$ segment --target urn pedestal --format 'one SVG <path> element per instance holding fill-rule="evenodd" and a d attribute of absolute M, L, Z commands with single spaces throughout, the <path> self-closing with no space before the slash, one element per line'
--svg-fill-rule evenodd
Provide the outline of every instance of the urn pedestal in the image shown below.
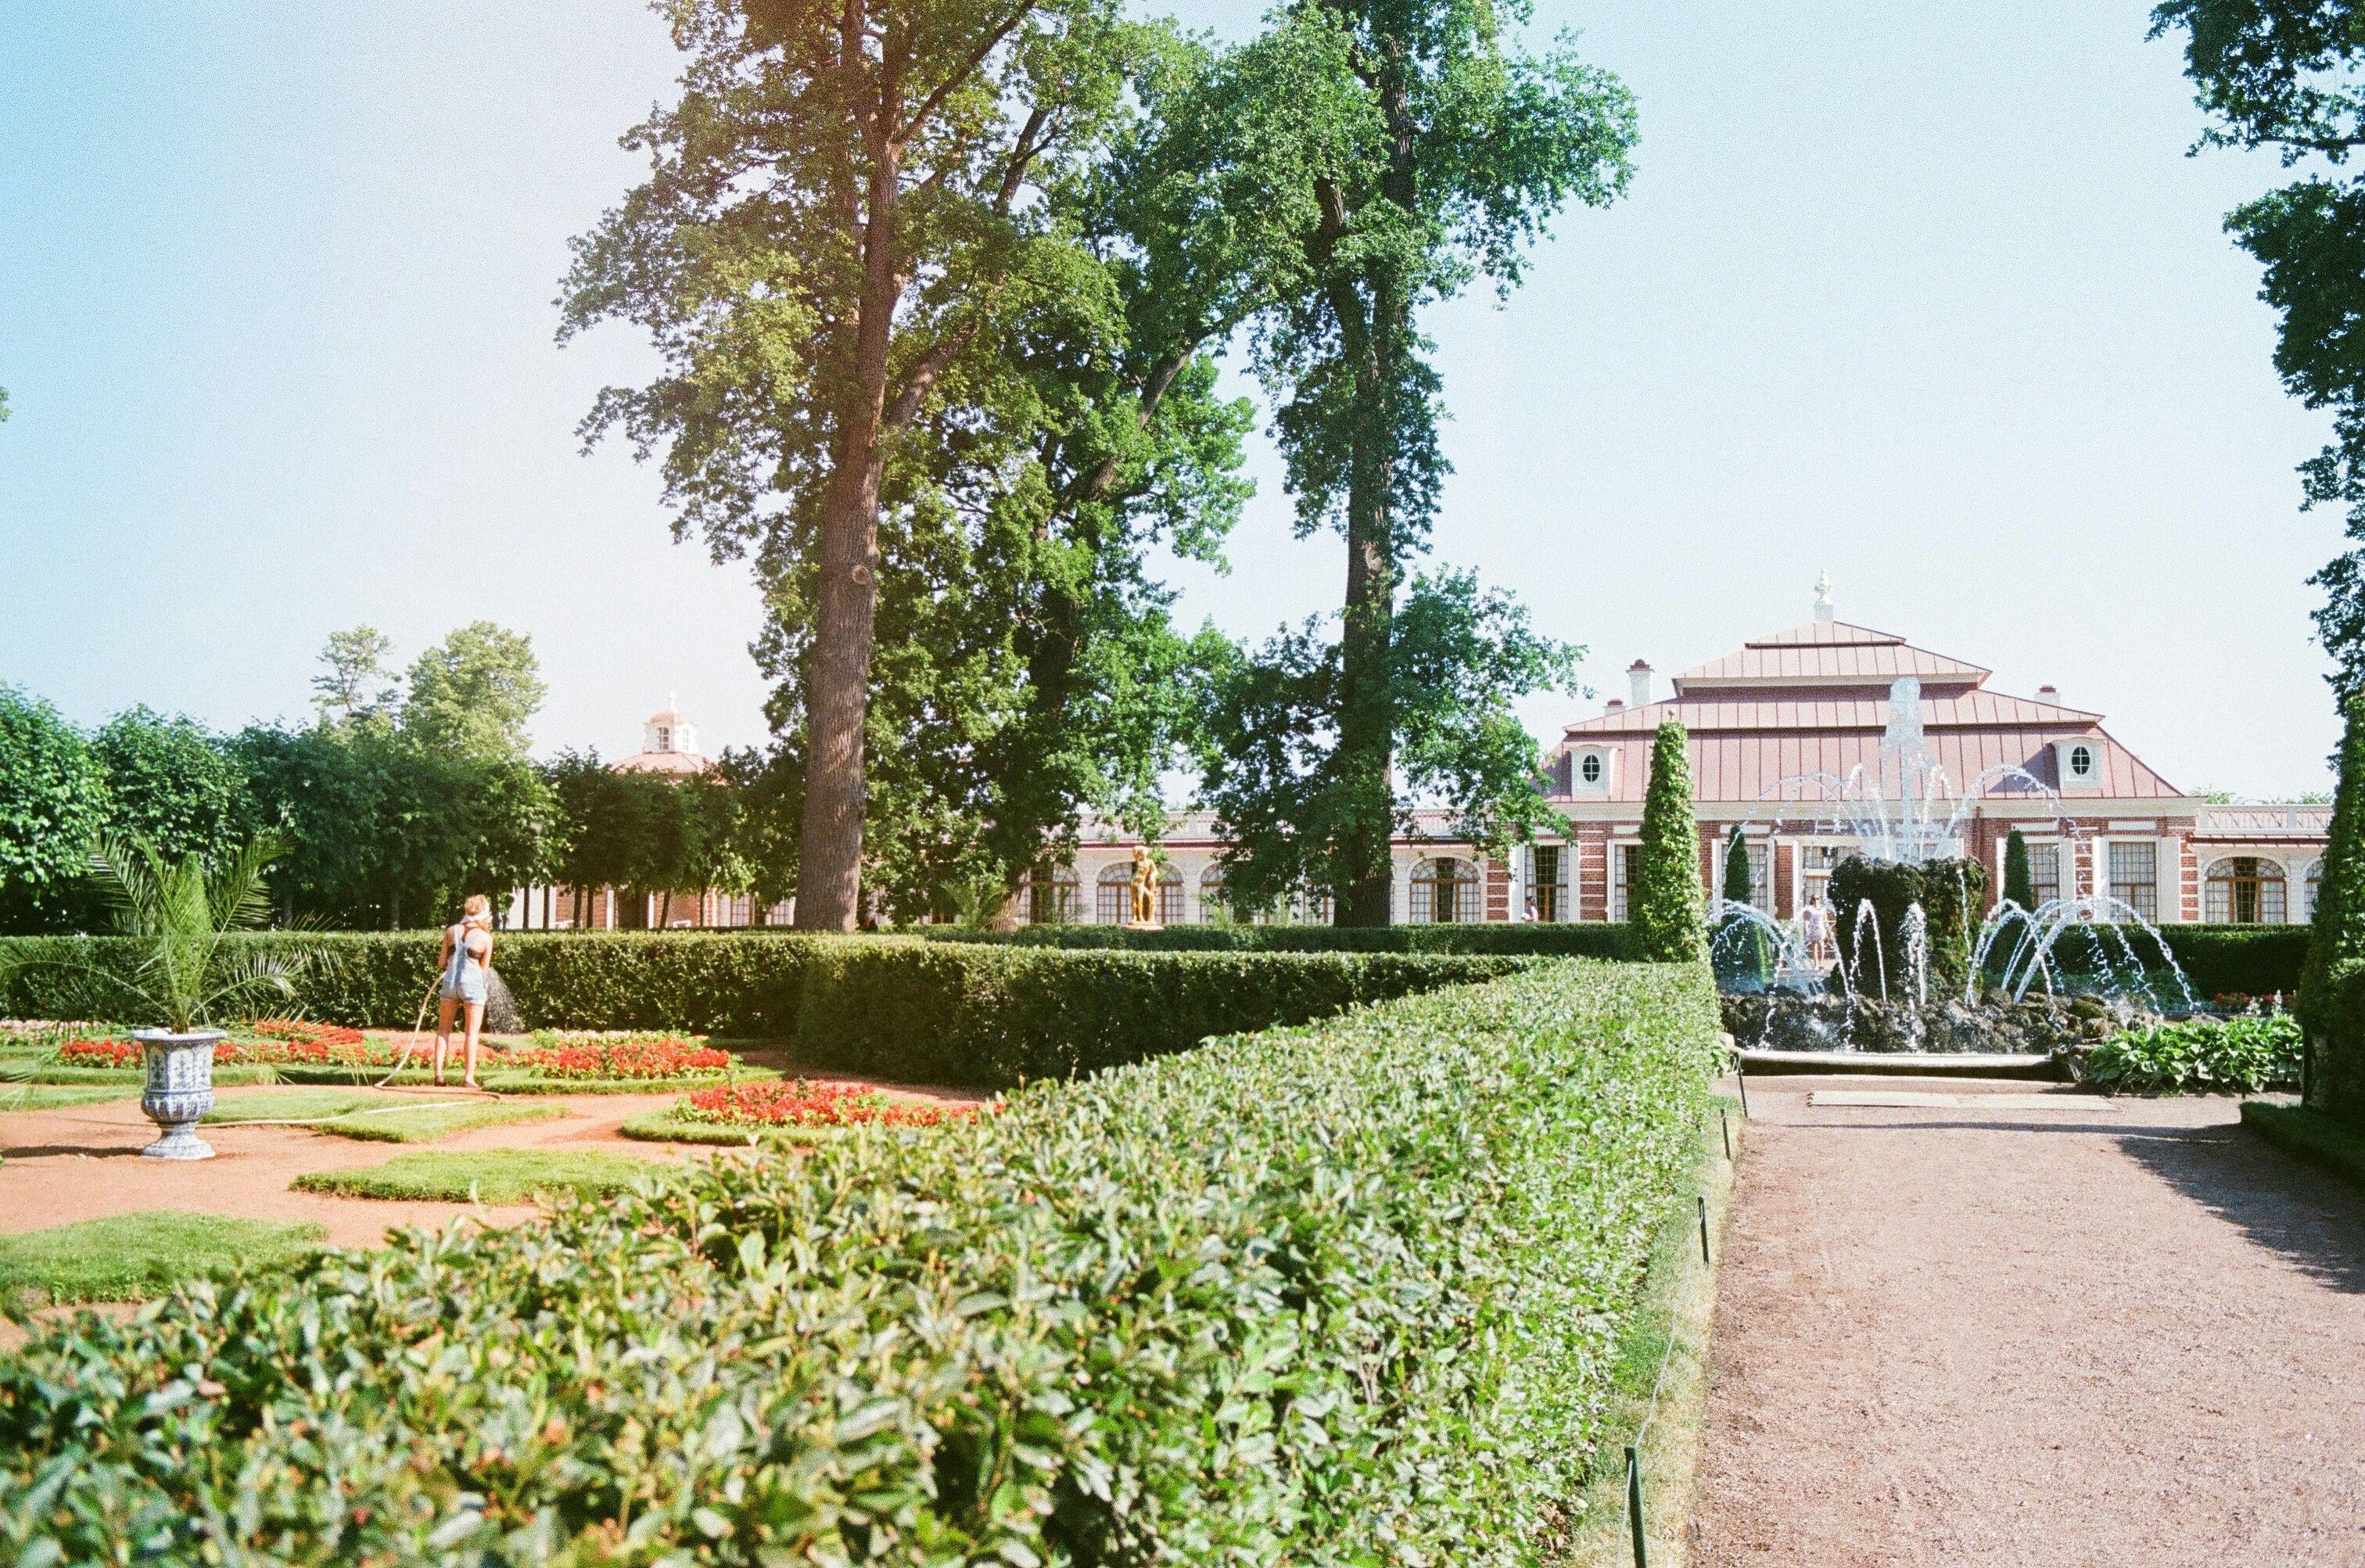
<path fill-rule="evenodd" d="M 133 1031 L 130 1037 L 144 1047 L 147 1078 L 140 1107 L 159 1126 L 161 1137 L 140 1151 L 144 1158 L 195 1160 L 212 1158 L 215 1151 L 196 1134 L 196 1126 L 214 1105 L 212 1070 L 216 1046 L 224 1036 L 220 1030 L 202 1030 L 183 1034 L 153 1029 Z"/>

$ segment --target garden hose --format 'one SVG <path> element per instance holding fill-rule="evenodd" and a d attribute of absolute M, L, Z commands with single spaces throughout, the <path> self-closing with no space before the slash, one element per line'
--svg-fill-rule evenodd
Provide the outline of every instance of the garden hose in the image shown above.
<path fill-rule="evenodd" d="M 435 979 L 432 980 L 415 1017 L 414 1025 L 400 1058 L 386 1077 L 371 1086 L 379 1089 L 387 1088 L 400 1072 L 408 1068 L 419 1046 L 427 1011 L 436 999 L 442 978 L 440 971 Z M 493 1092 L 478 1087 L 474 1092 L 492 1099 L 500 1098 Z"/>

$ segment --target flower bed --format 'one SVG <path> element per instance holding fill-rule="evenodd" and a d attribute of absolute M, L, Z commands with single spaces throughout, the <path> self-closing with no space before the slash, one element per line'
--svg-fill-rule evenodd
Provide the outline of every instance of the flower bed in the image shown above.
<path fill-rule="evenodd" d="M 496 1060 L 500 1070 L 520 1070 L 551 1080 L 658 1080 L 721 1074 L 734 1064 L 729 1053 L 692 1039 L 631 1037 L 622 1039 L 594 1037 L 589 1042 L 532 1047 L 502 1054 Z"/>
<path fill-rule="evenodd" d="M 974 1116 L 980 1106 L 893 1101 L 878 1091 L 849 1083 L 813 1083 L 800 1080 L 714 1088 L 691 1093 L 676 1111 L 677 1119 L 729 1126 L 761 1127 L 806 1126 L 846 1126 L 874 1123 L 901 1126 L 934 1126 Z"/>
<path fill-rule="evenodd" d="M 319 1065 L 369 1067 L 391 1065 L 399 1057 L 399 1047 L 387 1042 L 370 1043 L 359 1029 L 296 1020 L 268 1019 L 237 1028 L 215 1047 L 217 1065 Z M 61 1064 L 79 1068 L 137 1068 L 144 1061 L 144 1049 L 139 1042 L 126 1037 L 104 1036 L 70 1039 L 61 1050 Z"/>

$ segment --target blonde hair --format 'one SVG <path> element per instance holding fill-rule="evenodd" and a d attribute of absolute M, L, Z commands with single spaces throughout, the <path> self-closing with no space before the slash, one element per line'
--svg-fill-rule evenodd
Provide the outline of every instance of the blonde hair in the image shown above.
<path fill-rule="evenodd" d="M 488 897 L 480 893 L 467 897 L 464 906 L 464 915 L 472 918 L 488 914 L 490 908 Z"/>

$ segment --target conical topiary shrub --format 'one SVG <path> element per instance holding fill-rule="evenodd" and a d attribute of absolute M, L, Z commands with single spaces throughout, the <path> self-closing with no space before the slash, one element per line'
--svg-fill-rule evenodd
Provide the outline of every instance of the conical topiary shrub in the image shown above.
<path fill-rule="evenodd" d="M 2003 875 L 2003 898 L 2033 912 L 2034 904 L 2033 872 L 2028 845 L 2021 830 L 2014 828 L 2008 832 L 2005 844 Z"/>
<path fill-rule="evenodd" d="M 1700 962 L 1706 958 L 1705 908 L 1699 863 L 1700 854 L 1687 755 L 1687 734 L 1683 725 L 1672 721 L 1661 724 L 1654 738 L 1645 801 L 1631 908 L 1631 954 L 1638 960 L 1667 962 Z"/>
<path fill-rule="evenodd" d="M 2293 1010 L 2305 1039 L 2303 1073 L 2307 1104 L 2347 1119 L 2365 1123 L 2365 1020 L 2340 1003 L 2365 969 L 2365 698 L 2351 698 L 2344 706 L 2346 721 L 2328 841 L 2307 954 Z"/>

